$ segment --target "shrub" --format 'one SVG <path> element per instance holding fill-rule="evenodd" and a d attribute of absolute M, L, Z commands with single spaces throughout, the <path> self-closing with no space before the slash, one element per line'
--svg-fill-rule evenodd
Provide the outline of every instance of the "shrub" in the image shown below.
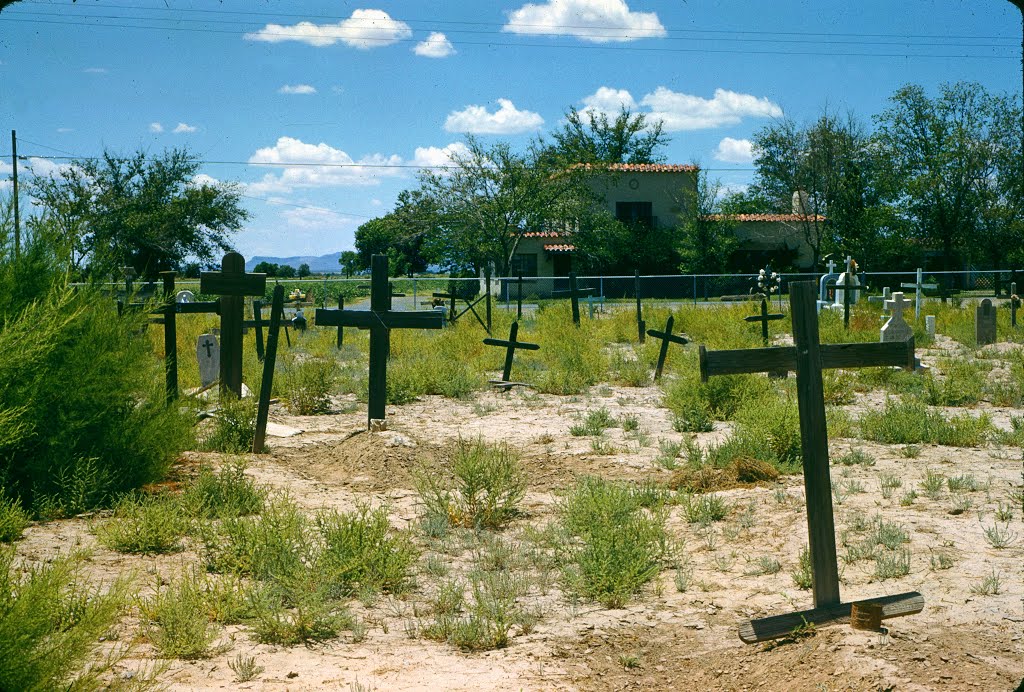
<path fill-rule="evenodd" d="M 861 432 L 866 439 L 893 444 L 933 443 L 950 446 L 978 446 L 993 432 L 991 420 L 986 413 L 976 417 L 966 414 L 958 414 L 946 420 L 941 412 L 929 410 L 924 403 L 908 400 L 900 401 L 888 400 L 883 411 L 869 411 L 862 416 L 860 422 Z"/>
<path fill-rule="evenodd" d="M 190 523 L 176 498 L 167 494 L 153 495 L 131 494 L 122 498 L 117 504 L 111 518 L 99 524 L 93 529 L 101 543 L 107 547 L 122 553 L 155 554 L 173 552 L 183 549 L 181 540 L 189 528 Z"/>
<path fill-rule="evenodd" d="M 358 590 L 369 589 L 395 594 L 405 592 L 411 586 L 410 569 L 418 558 L 418 552 L 407 534 L 393 531 L 384 508 L 372 510 L 364 506 L 351 513 L 332 512 L 320 515 L 317 520 L 324 547 L 318 557 L 316 568 L 323 576 L 333 595 L 350 595 Z"/>
<path fill-rule="evenodd" d="M 216 629 L 210 621 L 209 610 L 206 600 L 203 575 L 192 572 L 160 591 L 141 608 L 148 623 L 148 636 L 159 653 L 165 658 L 194 659 L 202 658 L 208 655 L 210 646 L 216 635 Z"/>
<path fill-rule="evenodd" d="M 161 477 L 179 451 L 191 443 L 192 431 L 189 413 L 179 406 L 166 407 L 162 368 L 152 351 L 149 340 L 136 335 L 145 325 L 145 314 L 117 316 L 108 298 L 88 289 L 76 293 L 59 283 L 18 312 L 7 312 L 0 328 L 0 453 L 0 473 L 11 494 L 38 513 L 38 508 L 48 508 L 51 514 L 73 514 L 99 506 L 117 496 Z"/>
<path fill-rule="evenodd" d="M 354 619 L 345 607 L 329 598 L 324 587 L 312 572 L 305 570 L 291 573 L 286 577 L 262 586 L 253 597 L 254 609 L 253 630 L 257 640 L 263 643 L 286 645 L 306 644 L 336 638 L 340 632 L 353 626 Z"/>
<path fill-rule="evenodd" d="M 325 413 L 330 410 L 331 394 L 337 382 L 337 364 L 331 359 L 315 357 L 306 357 L 295 360 L 284 368 L 282 382 L 289 411 L 298 415 L 311 415 Z"/>
<path fill-rule="evenodd" d="M 506 444 L 490 445 L 482 441 L 468 442 L 460 440 L 456 446 L 453 462 L 454 485 L 448 487 L 433 476 L 421 475 L 417 480 L 418 491 L 429 515 L 447 517 L 451 525 L 474 528 L 501 528 L 518 514 L 518 505 L 525 494 L 526 486 L 525 476 L 518 460 L 518 453 Z"/>
<path fill-rule="evenodd" d="M 213 428 L 204 441 L 204 447 L 209 450 L 235 454 L 250 452 L 254 443 L 257 412 L 256 401 L 252 398 L 239 399 L 226 394 L 221 400 L 219 410 L 213 421 Z"/>
<path fill-rule="evenodd" d="M 537 316 L 537 342 L 545 345 L 538 353 L 538 358 L 546 369 L 538 375 L 535 383 L 538 390 L 545 393 L 566 395 L 582 393 L 590 386 L 607 379 L 608 365 L 596 323 L 586 319 L 578 328 L 573 324 L 566 305 L 558 305 L 540 310 Z"/>
<path fill-rule="evenodd" d="M 259 513 L 263 508 L 267 493 L 266 489 L 259 486 L 245 474 L 246 464 L 242 458 L 226 462 L 216 473 L 208 466 L 202 466 L 197 477 L 183 492 L 182 503 L 192 516 L 207 518 L 236 517 Z"/>
<path fill-rule="evenodd" d="M 78 574 L 78 558 L 63 557 L 47 564 L 31 568 L 22 575 L 13 567 L 14 549 L 0 548 L 0 690 L 106 689 L 97 677 L 95 668 L 86 662 L 98 645 L 98 639 L 115 624 L 125 602 L 125 582 L 118 581 L 102 591 L 84 588 Z"/>
<path fill-rule="evenodd" d="M 293 502 L 284 495 L 269 499 L 262 513 L 256 517 L 224 518 L 217 527 L 207 525 L 202 528 L 201 534 L 205 564 L 209 570 L 228 574 L 247 575 L 259 579 L 283 579 L 294 573 L 303 571 L 310 560 L 311 548 L 307 530 L 307 519 Z"/>
<path fill-rule="evenodd" d="M 14 498 L 7 497 L 2 487 L 0 487 L 0 543 L 9 543 L 20 539 L 24 529 L 28 523 L 28 517 L 22 508 L 20 502 Z"/>

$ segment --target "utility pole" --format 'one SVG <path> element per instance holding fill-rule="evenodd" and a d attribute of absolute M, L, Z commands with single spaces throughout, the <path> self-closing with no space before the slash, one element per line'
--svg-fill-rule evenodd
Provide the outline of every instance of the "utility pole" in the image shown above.
<path fill-rule="evenodd" d="M 12 141 L 13 193 L 14 235 L 14 241 L 15 257 L 20 256 L 20 226 L 19 203 L 18 168 L 16 130 L 12 129 L 11 135 Z"/>
<path fill-rule="evenodd" d="M 1019 9 L 1022 15 L 1022 98 L 1024 98 L 1024 0 L 1007 0 Z"/>

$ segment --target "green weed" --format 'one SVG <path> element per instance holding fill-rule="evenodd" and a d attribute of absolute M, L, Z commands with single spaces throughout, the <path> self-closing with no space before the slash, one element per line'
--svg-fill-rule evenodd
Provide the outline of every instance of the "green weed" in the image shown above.
<path fill-rule="evenodd" d="M 347 596 L 360 589 L 396 594 L 405 592 L 411 585 L 411 569 L 418 557 L 418 552 L 407 534 L 392 530 L 385 508 L 372 510 L 364 506 L 351 513 L 333 512 L 322 514 L 317 518 L 317 525 L 324 545 L 318 556 L 316 567 L 321 573 L 333 596 Z"/>
<path fill-rule="evenodd" d="M 182 503 L 193 516 L 208 518 L 236 517 L 259 513 L 263 508 L 267 493 L 266 489 L 258 486 L 245 472 L 247 463 L 240 458 L 224 463 L 216 473 L 208 466 L 201 467 L 197 477 L 183 492 Z"/>
<path fill-rule="evenodd" d="M 176 498 L 167 494 L 149 495 L 131 493 L 118 502 L 111 518 L 95 526 L 93 530 L 100 542 L 110 549 L 126 553 L 151 554 L 174 552 L 182 549 L 182 538 L 188 532 L 191 523 Z"/>

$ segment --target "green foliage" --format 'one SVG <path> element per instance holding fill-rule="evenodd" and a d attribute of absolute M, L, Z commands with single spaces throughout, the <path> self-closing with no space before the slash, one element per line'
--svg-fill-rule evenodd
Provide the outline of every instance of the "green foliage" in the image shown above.
<path fill-rule="evenodd" d="M 190 523 L 177 499 L 169 494 L 150 495 L 142 494 L 130 494 L 125 496 L 116 504 L 111 518 L 96 525 L 93 529 L 102 545 L 119 552 L 148 555 L 181 551 L 182 547 L 181 539 L 190 528 Z"/>
<path fill-rule="evenodd" d="M 262 580 L 286 579 L 292 574 L 303 571 L 313 552 L 307 532 L 308 520 L 287 496 L 276 496 L 269 499 L 260 515 L 253 517 L 226 517 L 217 526 L 207 525 L 201 528 L 202 552 L 207 569 L 214 572 L 251 576 Z"/>
<path fill-rule="evenodd" d="M 311 571 L 291 571 L 260 587 L 253 596 L 254 614 L 252 625 L 255 638 L 262 643 L 290 646 L 323 641 L 337 637 L 340 632 L 353 627 L 356 622 L 346 607 L 329 598 L 326 588 Z"/>
<path fill-rule="evenodd" d="M 351 513 L 331 512 L 318 516 L 317 524 L 324 543 L 316 565 L 332 595 L 350 595 L 358 590 L 370 589 L 393 594 L 402 593 L 411 587 L 410 569 L 418 558 L 418 552 L 407 534 L 393 531 L 385 509 L 372 510 L 364 506 Z"/>
<path fill-rule="evenodd" d="M 616 423 L 606 408 L 602 408 L 590 411 L 577 423 L 570 427 L 570 434 L 574 436 L 596 436 L 602 434 L 605 429 L 615 427 Z"/>
<path fill-rule="evenodd" d="M 582 393 L 589 387 L 607 378 L 608 365 L 598 327 L 589 320 L 584 320 L 578 328 L 574 325 L 567 305 L 560 304 L 546 307 L 538 312 L 536 323 L 536 340 L 545 345 L 539 352 L 539 359 L 545 369 L 532 380 L 540 392 L 565 395 Z"/>
<path fill-rule="evenodd" d="M 373 254 L 387 254 L 389 261 L 389 272 L 395 276 L 424 272 L 429 264 L 424 247 L 425 240 L 442 222 L 436 201 L 421 191 L 400 191 L 394 210 L 380 217 L 361 224 L 355 232 L 355 246 L 357 250 L 356 268 L 369 268 Z"/>
<path fill-rule="evenodd" d="M 219 409 L 212 422 L 212 428 L 202 444 L 207 450 L 235 454 L 248 452 L 252 450 L 255 434 L 257 412 L 256 401 L 252 398 L 238 399 L 226 393 L 221 399 Z"/>
<path fill-rule="evenodd" d="M 925 404 L 909 400 L 888 400 L 883 411 L 868 411 L 860 419 L 861 432 L 866 439 L 893 444 L 933 443 L 950 446 L 977 446 L 993 433 L 991 419 L 984 413 L 977 417 L 966 414 L 959 414 L 946 419 L 941 412 L 929 410 Z"/>
<path fill-rule="evenodd" d="M 796 586 L 801 589 L 810 589 L 813 584 L 813 578 L 812 567 L 809 548 L 803 547 L 800 551 L 797 566 L 790 574 Z"/>
<path fill-rule="evenodd" d="M 950 406 L 961 407 L 975 404 L 982 398 L 988 377 L 985 369 L 965 359 L 940 360 L 939 366 L 945 376 L 941 381 L 930 375 L 925 381 L 924 400 L 929 404 L 935 406 Z"/>
<path fill-rule="evenodd" d="M 298 415 L 313 415 L 329 412 L 332 392 L 337 381 L 337 363 L 332 359 L 306 356 L 289 359 L 280 373 L 288 407 L 291 412 Z"/>
<path fill-rule="evenodd" d="M 24 529 L 28 524 L 28 516 L 17 499 L 8 497 L 1 486 L 0 488 L 0 543 L 10 543 L 21 538 Z"/>
<path fill-rule="evenodd" d="M 100 505 L 115 496 L 163 476 L 176 454 L 191 441 L 191 428 L 187 410 L 165 406 L 162 367 L 154 357 L 147 340 L 135 336 L 146 318 L 142 314 L 119 318 L 107 298 L 87 289 L 75 293 L 59 284 L 15 315 L 10 312 L 0 331 L 0 470 L 8 492 L 36 511 L 45 506 L 53 514 L 81 512 Z M 13 270 L 0 259 L 0 275 Z"/>
<path fill-rule="evenodd" d="M 490 445 L 482 441 L 468 442 L 459 440 L 452 463 L 453 484 L 445 484 L 434 476 L 421 474 L 417 480 L 417 488 L 428 516 L 446 517 L 450 525 L 474 528 L 501 528 L 519 514 L 518 504 L 526 493 L 526 478 L 518 460 L 518 453 L 506 444 Z"/>
<path fill-rule="evenodd" d="M 124 605 L 126 589 L 124 582 L 118 581 L 102 590 L 85 588 L 78 572 L 79 560 L 74 557 L 62 557 L 44 565 L 31 567 L 25 572 L 13 565 L 14 549 L 0 548 L 0 690 L 42 691 L 57 689 L 92 690 L 106 689 L 98 678 L 95 667 L 87 663 L 101 636 L 114 625 Z"/>
<path fill-rule="evenodd" d="M 267 495 L 267 490 L 259 486 L 245 474 L 246 464 L 243 458 L 226 461 L 216 473 L 208 466 L 201 466 L 197 478 L 183 491 L 182 504 L 192 516 L 207 518 L 237 517 L 261 512 Z"/>
<path fill-rule="evenodd" d="M 628 485 L 585 476 L 571 490 L 560 506 L 561 521 L 565 529 L 577 539 L 564 549 L 568 552 L 564 573 L 568 588 L 583 597 L 597 601 L 609 608 L 621 607 L 646 583 L 657 575 L 668 552 L 664 512 L 643 510 L 639 496 Z"/>
<path fill-rule="evenodd" d="M 216 635 L 216 629 L 210 621 L 209 610 L 206 600 L 205 578 L 202 574 L 193 571 L 187 573 L 176 582 L 161 590 L 150 600 L 143 605 L 142 610 L 148 624 L 148 637 L 162 657 L 189 660 L 209 656 L 209 648 Z"/>

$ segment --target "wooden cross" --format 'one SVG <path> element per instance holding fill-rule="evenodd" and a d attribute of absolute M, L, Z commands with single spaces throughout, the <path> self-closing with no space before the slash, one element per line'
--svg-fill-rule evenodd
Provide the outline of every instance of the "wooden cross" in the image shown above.
<path fill-rule="evenodd" d="M 1017 316 L 1017 312 L 1020 302 L 1020 298 L 1017 294 L 1016 289 L 1016 283 L 1012 282 L 1010 285 L 1010 300 L 1011 322 L 1011 327 L 1016 328 Z"/>
<path fill-rule="evenodd" d="M 826 284 L 833 287 L 837 290 L 842 289 L 844 294 L 843 296 L 844 318 L 844 329 L 848 330 L 849 328 L 851 301 L 851 294 L 867 291 L 869 287 L 866 285 L 853 285 L 848 283 L 840 284 L 836 281 L 831 281 Z M 856 277 L 856 272 L 846 272 L 847 282 Z"/>
<path fill-rule="evenodd" d="M 562 290 L 556 291 L 552 291 L 552 295 L 569 293 L 571 301 L 573 321 L 576 326 L 580 326 L 579 297 L 581 293 L 590 293 L 594 290 L 592 288 L 580 289 L 577 283 L 577 276 L 575 272 L 570 272 L 568 275 L 569 287 L 568 291 Z"/>
<path fill-rule="evenodd" d="M 277 284 L 274 289 L 272 300 L 265 358 L 257 409 L 256 425 L 252 449 L 253 453 L 263 453 L 265 445 L 265 439 L 273 381 L 279 333 L 283 315 L 284 289 L 282 285 Z"/>
<path fill-rule="evenodd" d="M 814 609 L 750 621 L 740 626 L 740 639 L 749 643 L 782 637 L 790 633 L 794 627 L 806 623 L 823 624 L 849 617 L 853 603 L 841 603 L 829 466 L 828 446 L 822 377 L 822 369 L 882 366 L 900 366 L 912 371 L 915 365 L 913 336 L 904 342 L 820 345 L 815 298 L 815 282 L 797 282 L 790 285 L 794 346 L 759 349 L 708 351 L 701 345 L 700 352 L 701 379 L 706 382 L 711 376 L 789 369 L 796 371 L 797 390 L 813 588 Z M 872 601 L 883 603 L 882 618 L 888 618 L 921 612 L 924 604 L 922 594 L 911 592 Z"/>
<path fill-rule="evenodd" d="M 634 278 L 635 282 L 636 315 L 638 330 L 639 343 L 645 343 L 646 325 L 642 315 L 641 295 L 640 286 L 640 278 L 639 271 L 635 269 L 635 274 Z"/>
<path fill-rule="evenodd" d="M 535 351 L 540 349 L 539 345 L 530 343 L 517 341 L 517 335 L 519 326 L 517 320 L 511 324 L 508 340 L 503 340 L 491 338 L 487 338 L 483 340 L 484 345 L 497 346 L 506 348 L 506 354 L 502 376 L 502 380 L 498 381 L 491 380 L 491 384 L 506 388 L 506 391 L 513 386 L 526 386 L 525 383 L 511 382 L 511 373 L 515 350 L 518 348 Z"/>
<path fill-rule="evenodd" d="M 432 297 L 451 301 L 451 305 L 448 318 L 449 322 L 454 323 L 468 312 L 471 312 L 483 328 L 490 334 L 491 319 L 490 286 L 490 272 L 488 271 L 486 277 L 486 281 L 488 288 L 485 292 L 474 300 L 467 299 L 457 295 L 457 292 L 450 283 L 450 289 L 447 293 L 441 292 L 432 293 Z M 487 319 L 486 323 L 475 310 L 475 306 L 486 299 L 486 313 Z M 457 298 L 463 300 L 467 306 L 462 312 L 457 312 L 456 303 Z M 521 310 L 521 298 L 520 300 L 520 312 Z"/>
<path fill-rule="evenodd" d="M 386 430 L 385 409 L 387 396 L 386 387 L 386 373 L 390 347 L 389 331 L 393 328 L 442 329 L 443 316 L 432 311 L 416 312 L 397 312 L 391 310 L 391 295 L 388 279 L 388 260 L 386 255 L 375 254 L 371 259 L 371 298 L 369 311 L 359 311 L 321 308 L 316 310 L 315 321 L 317 326 L 342 326 L 366 328 L 370 331 L 368 424 L 370 430 Z"/>
<path fill-rule="evenodd" d="M 921 268 L 917 268 L 916 273 L 916 279 L 915 283 L 901 283 L 901 288 L 911 288 L 915 289 L 915 320 L 920 319 L 920 312 L 922 296 L 924 289 L 933 290 L 938 288 L 937 284 L 923 284 L 923 272 Z"/>
<path fill-rule="evenodd" d="M 522 320 L 522 310 L 523 288 L 523 277 L 521 273 L 517 276 L 517 320 Z"/>
<path fill-rule="evenodd" d="M 244 268 L 245 262 L 243 255 L 233 251 L 225 254 L 222 260 L 222 269 L 218 272 L 200 272 L 200 292 L 207 294 L 218 295 L 221 324 L 221 392 L 232 392 L 237 397 L 241 398 L 242 372 L 242 339 L 244 296 L 263 296 L 266 289 L 266 273 L 246 273 Z"/>
<path fill-rule="evenodd" d="M 670 315 L 667 320 L 664 331 L 648 330 L 647 334 L 656 338 L 662 339 L 662 342 L 656 367 L 655 380 L 659 380 L 661 378 L 665 361 L 666 360 L 669 343 L 676 343 L 682 345 L 690 343 L 685 337 L 671 334 L 674 323 L 674 316 Z"/>
<path fill-rule="evenodd" d="M 767 298 L 761 298 L 761 306 L 760 315 L 745 316 L 744 321 L 751 322 L 761 322 L 762 339 L 765 347 L 769 346 L 769 337 L 768 322 L 778 320 L 784 319 L 785 315 L 780 313 L 772 314 L 768 314 L 768 302 Z"/>

